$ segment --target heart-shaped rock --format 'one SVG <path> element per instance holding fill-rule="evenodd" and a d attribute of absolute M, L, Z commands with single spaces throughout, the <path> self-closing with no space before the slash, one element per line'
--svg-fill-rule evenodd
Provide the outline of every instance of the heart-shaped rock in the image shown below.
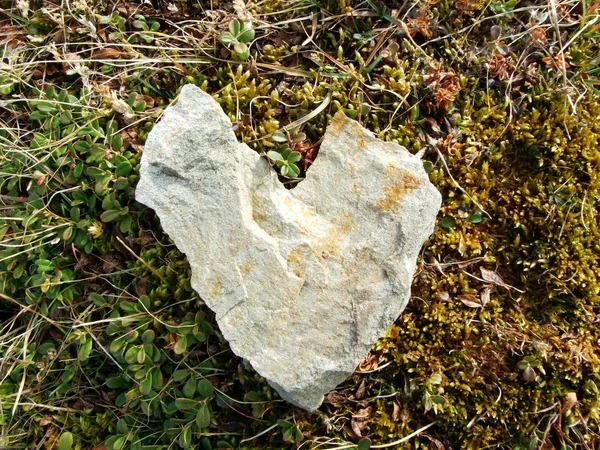
<path fill-rule="evenodd" d="M 192 270 L 192 286 L 216 315 L 219 327 L 235 353 L 244 358 L 289 402 L 310 411 L 319 407 L 325 394 L 347 378 L 407 305 L 418 252 L 432 231 L 442 198 L 429 180 L 421 160 L 397 144 L 383 142 L 339 111 L 330 123 L 318 155 L 305 180 L 292 190 L 286 190 L 267 161 L 235 138 L 230 121 L 213 98 L 191 84 L 183 88 L 177 104 L 167 109 L 148 137 L 141 163 L 140 181 L 135 192 L 137 200 L 156 210 L 164 229 L 189 260 Z"/>

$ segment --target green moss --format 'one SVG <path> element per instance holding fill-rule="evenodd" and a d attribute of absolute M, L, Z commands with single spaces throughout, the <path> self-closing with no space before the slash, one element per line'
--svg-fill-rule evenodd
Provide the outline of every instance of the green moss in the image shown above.
<path fill-rule="evenodd" d="M 392 383 L 396 372 L 411 388 L 400 392 L 396 401 L 408 409 L 416 400 L 430 420 L 437 420 L 437 433 L 464 448 L 479 448 L 494 443 L 535 442 L 550 421 L 562 420 L 560 429 L 575 442 L 581 442 L 582 434 L 599 428 L 596 386 L 600 365 L 597 330 L 581 324 L 594 322 L 600 285 L 597 276 L 600 260 L 597 222 L 592 218 L 598 211 L 598 191 L 597 158 L 600 115 L 597 99 L 590 96 L 579 102 L 577 117 L 571 114 L 563 96 L 535 102 L 511 122 L 501 108 L 492 114 L 480 111 L 477 118 L 461 121 L 459 140 L 441 149 L 452 176 L 482 206 L 489 217 L 475 224 L 469 220 L 478 209 L 468 197 L 460 192 L 441 167 L 431 177 L 445 197 L 440 217 L 451 216 L 456 220 L 450 229 L 437 228 L 425 250 L 421 272 L 417 275 L 411 305 L 376 348 L 392 360 L 398 369 L 386 370 L 386 383 Z M 490 283 L 483 280 L 480 266 L 497 272 L 509 287 L 494 286 L 489 303 L 482 308 L 471 309 L 460 301 L 460 295 L 474 294 L 476 300 Z M 402 428 L 391 420 L 384 404 L 376 421 L 381 432 L 402 436 Z M 525 358 L 534 361 L 535 381 L 526 381 L 518 363 Z M 444 399 L 437 414 L 427 413 L 427 396 L 440 395 Z M 568 410 L 560 410 L 569 391 L 576 393 L 579 402 Z M 435 373 L 443 374 L 443 381 L 433 389 L 429 381 Z M 585 422 L 567 428 L 579 416 Z M 413 408 L 405 421 L 417 418 Z"/>

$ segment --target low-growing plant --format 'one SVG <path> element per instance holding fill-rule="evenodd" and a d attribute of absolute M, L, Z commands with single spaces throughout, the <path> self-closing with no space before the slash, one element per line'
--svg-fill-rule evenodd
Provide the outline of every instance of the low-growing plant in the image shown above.
<path fill-rule="evenodd" d="M 296 129 L 273 133 L 271 138 L 275 143 L 275 149 L 267 152 L 267 156 L 273 161 L 278 168 L 281 175 L 287 178 L 293 179 L 298 177 L 301 173 L 300 167 L 296 164 L 303 159 L 303 153 L 305 161 L 304 170 L 307 166 L 306 162 L 312 162 L 312 158 L 308 151 L 311 147 L 310 144 L 304 144 L 307 138 L 306 134 Z"/>
<path fill-rule="evenodd" d="M 255 32 L 250 22 L 242 22 L 238 20 L 233 20 L 229 23 L 228 30 L 222 33 L 219 39 L 225 46 L 232 48 L 233 55 L 239 60 L 243 61 L 248 59 L 250 55 L 248 44 L 255 38 Z"/>
<path fill-rule="evenodd" d="M 149 44 L 151 44 L 155 39 L 154 33 L 158 32 L 160 29 L 160 23 L 155 19 L 147 19 L 142 15 L 139 14 L 135 16 L 135 20 L 132 22 L 133 27 L 141 31 L 133 34 L 130 39 L 131 43 L 135 43 L 138 38 Z M 118 27 L 120 22 L 117 18 L 117 25 Z"/>
<path fill-rule="evenodd" d="M 280 147 L 275 150 L 268 151 L 267 155 L 276 165 L 279 169 L 281 175 L 287 178 L 296 178 L 300 173 L 300 169 L 296 164 L 301 158 L 301 154 L 293 151 L 288 147 Z"/>
<path fill-rule="evenodd" d="M 527 382 L 532 382 L 536 381 L 537 377 L 536 369 L 541 373 L 545 375 L 546 373 L 544 369 L 543 365 L 539 360 L 534 357 L 530 356 L 526 356 L 517 364 L 517 368 L 522 372 L 522 378 Z"/>

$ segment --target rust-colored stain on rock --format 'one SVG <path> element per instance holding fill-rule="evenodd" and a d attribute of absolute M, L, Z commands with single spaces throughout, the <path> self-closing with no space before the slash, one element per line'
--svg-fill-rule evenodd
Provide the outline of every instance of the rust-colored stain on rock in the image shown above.
<path fill-rule="evenodd" d="M 306 259 L 308 251 L 308 247 L 304 246 L 298 246 L 293 248 L 288 255 L 287 261 L 288 265 L 288 270 L 292 271 L 293 274 L 299 278 L 303 278 L 307 263 Z"/>
<path fill-rule="evenodd" d="M 238 267 L 239 272 L 244 276 L 251 272 L 254 268 L 254 264 L 250 261 L 246 261 L 244 264 Z"/>
<path fill-rule="evenodd" d="M 337 137 L 342 131 L 348 122 L 347 118 L 343 112 L 339 111 L 334 116 L 328 128 L 328 134 L 330 134 L 334 137 Z"/>
<path fill-rule="evenodd" d="M 222 295 L 223 291 L 223 287 L 221 282 L 219 281 L 215 281 L 217 282 L 214 282 L 211 288 L 211 294 L 216 297 Z"/>
<path fill-rule="evenodd" d="M 341 134 L 344 129 L 350 127 L 356 140 L 355 143 L 357 146 L 349 150 L 356 152 L 364 150 L 367 145 L 365 138 L 369 136 L 360 125 L 360 124 L 348 118 L 343 111 L 338 111 L 334 116 L 327 130 L 328 134 L 335 138 Z"/>
<path fill-rule="evenodd" d="M 384 172 L 386 176 L 386 183 L 383 188 L 384 199 L 377 203 L 378 208 L 386 211 L 395 212 L 399 211 L 400 202 L 403 197 L 415 190 L 420 186 L 419 180 L 407 170 L 399 168 L 392 164 L 390 164 L 385 170 Z"/>

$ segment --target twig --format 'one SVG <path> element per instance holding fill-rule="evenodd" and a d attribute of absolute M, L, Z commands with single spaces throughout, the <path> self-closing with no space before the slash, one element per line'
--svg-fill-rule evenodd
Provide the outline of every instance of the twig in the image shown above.
<path fill-rule="evenodd" d="M 251 441 L 267 433 L 277 427 L 278 425 L 276 422 L 275 424 L 271 426 L 259 433 L 249 438 L 241 440 L 240 443 L 241 444 L 242 443 Z"/>
<path fill-rule="evenodd" d="M 283 127 L 283 130 L 289 130 L 294 128 L 310 120 L 315 117 L 323 111 L 329 104 L 331 100 L 331 94 L 328 94 L 317 108 L 299 119 Z"/>
<path fill-rule="evenodd" d="M 431 427 L 438 422 L 435 421 L 421 428 L 401 439 L 387 444 L 377 445 L 371 446 L 370 448 L 374 449 L 387 448 L 394 447 L 408 441 L 414 437 L 420 434 Z"/>
<path fill-rule="evenodd" d="M 135 258 L 139 261 L 155 275 L 163 281 L 164 281 L 164 277 L 161 275 L 153 268 L 135 253 L 121 238 L 117 236 L 116 238 L 131 254 Z"/>
<path fill-rule="evenodd" d="M 396 441 L 385 444 L 376 445 L 372 445 L 368 448 L 375 449 L 379 449 L 395 447 L 401 444 L 406 442 L 425 431 L 437 423 L 437 420 L 431 423 Z M 329 450 L 336 450 L 355 449 L 359 447 L 356 443 L 347 445 L 335 447 L 330 448 Z"/>
<path fill-rule="evenodd" d="M 57 322 L 53 320 L 39 312 L 26 305 L 20 303 L 14 299 L 0 292 L 0 298 L 11 302 L 16 304 L 21 308 L 35 315 L 39 316 L 65 333 L 65 329 Z"/>
<path fill-rule="evenodd" d="M 491 219 L 491 216 L 466 190 L 462 188 L 454 178 L 451 173 L 445 159 L 439 149 L 436 146 L 436 150 L 450 178 L 458 189 L 468 197 L 486 216 Z"/>

